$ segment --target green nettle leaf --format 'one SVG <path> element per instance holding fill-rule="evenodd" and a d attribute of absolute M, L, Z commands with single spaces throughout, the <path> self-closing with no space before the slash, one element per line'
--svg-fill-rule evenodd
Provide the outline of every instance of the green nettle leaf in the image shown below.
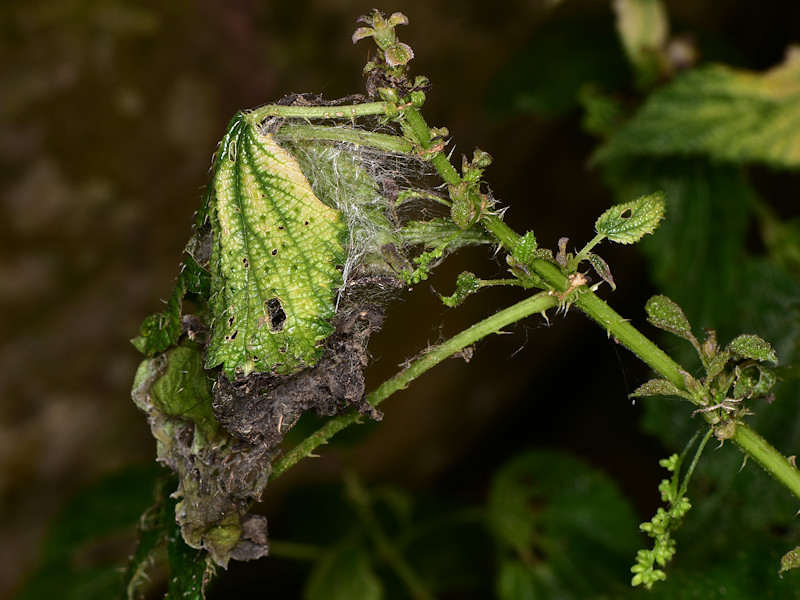
<path fill-rule="evenodd" d="M 513 257 L 516 261 L 527 265 L 537 257 L 538 243 L 533 231 L 529 231 L 522 235 L 518 240 L 513 249 Z"/>
<path fill-rule="evenodd" d="M 682 310 L 677 304 L 664 295 L 658 295 L 650 298 L 647 302 L 645 307 L 648 317 L 649 322 L 656 327 L 672 333 L 690 342 L 697 347 L 699 347 L 698 343 L 691 330 L 690 324 Z"/>
<path fill-rule="evenodd" d="M 678 76 L 669 84 L 653 93 L 641 110 L 603 147 L 594 156 L 595 161 L 606 162 L 638 156 L 708 156 L 718 161 L 738 163 L 759 162 L 785 168 L 797 168 L 800 164 L 800 48 L 794 47 L 789 51 L 785 62 L 761 74 L 718 65 L 695 69 Z"/>
<path fill-rule="evenodd" d="M 743 370 L 737 369 L 737 378 L 734 385 L 733 394 L 734 398 L 739 398 L 762 397 L 768 394 L 777 381 L 776 375 L 769 369 L 757 364 Z"/>
<path fill-rule="evenodd" d="M 407 64 L 414 56 L 412 48 L 406 44 L 398 42 L 389 46 L 385 49 L 385 55 L 386 61 L 389 66 L 394 67 Z"/>
<path fill-rule="evenodd" d="M 659 189 L 666 191 L 668 217 L 660 223 L 657 235 L 645 237 L 639 244 L 650 265 L 648 272 L 660 291 L 679 303 L 691 322 L 714 328 L 726 339 L 731 339 L 745 328 L 762 327 L 766 301 L 775 304 L 782 302 L 766 293 L 767 285 L 749 286 L 748 282 L 763 281 L 765 276 L 745 275 L 747 268 L 741 258 L 747 255 L 747 233 L 752 225 L 749 216 L 758 200 L 740 169 L 730 165 L 713 164 L 705 159 L 646 159 L 611 165 L 605 172 L 615 180 L 616 195 L 623 200 Z M 746 300 L 743 296 L 752 295 L 755 290 L 763 290 L 764 301 Z M 743 312 L 757 319 L 746 326 L 742 321 Z M 792 278 L 784 276 L 785 287 L 790 287 Z M 692 360 L 691 355 L 682 355 L 683 360 Z M 772 333 L 770 339 L 778 340 Z"/>
<path fill-rule="evenodd" d="M 692 395 L 680 389 L 671 382 L 665 379 L 652 379 L 638 387 L 635 391 L 628 395 L 632 398 L 655 396 L 674 396 L 691 399 Z"/>
<path fill-rule="evenodd" d="M 708 362 L 706 368 L 708 380 L 713 379 L 722 372 L 731 357 L 731 353 L 726 349 L 715 354 Z"/>
<path fill-rule="evenodd" d="M 727 349 L 733 353 L 743 358 L 748 358 L 764 362 L 771 362 L 777 365 L 778 361 L 776 354 L 769 343 L 757 335 L 744 334 L 737 337 L 728 345 Z"/>
<path fill-rule="evenodd" d="M 596 220 L 595 227 L 597 233 L 605 236 L 610 241 L 623 244 L 630 244 L 639 241 L 644 235 L 652 233 L 664 217 L 665 207 L 664 193 L 659 191 L 630 202 L 616 205 L 606 211 Z"/>
<path fill-rule="evenodd" d="M 613 290 L 617 289 L 611 273 L 610 268 L 604 259 L 597 255 L 592 253 L 590 253 L 587 258 L 598 275 L 609 284 L 612 289 Z"/>
<path fill-rule="evenodd" d="M 334 293 L 343 280 L 337 266 L 344 262 L 343 242 L 348 234 L 338 212 L 324 205 L 316 196 L 294 157 L 276 143 L 270 134 L 261 132 L 240 112 L 232 120 L 218 151 L 213 180 L 215 198 L 209 214 L 214 236 L 211 263 L 212 274 L 210 308 L 215 317 L 206 360 L 207 369 L 221 364 L 230 379 L 238 372 L 246 374 L 257 371 L 291 374 L 316 363 L 321 355 L 320 342 L 333 333 Z"/>
<path fill-rule="evenodd" d="M 450 297 L 441 296 L 441 301 L 447 306 L 452 308 L 459 305 L 470 295 L 478 291 L 481 287 L 481 281 L 473 273 L 464 271 L 460 274 L 457 279 L 455 292 Z"/>
<path fill-rule="evenodd" d="M 454 200 L 451 207 L 451 220 L 463 230 L 467 229 L 476 222 L 479 214 L 477 209 L 469 194 L 470 186 L 466 181 L 456 186 L 449 186 L 450 197 Z"/>
<path fill-rule="evenodd" d="M 781 575 L 786 571 L 800 567 L 800 546 L 799 546 L 785 554 L 781 559 L 781 567 L 779 573 Z"/>

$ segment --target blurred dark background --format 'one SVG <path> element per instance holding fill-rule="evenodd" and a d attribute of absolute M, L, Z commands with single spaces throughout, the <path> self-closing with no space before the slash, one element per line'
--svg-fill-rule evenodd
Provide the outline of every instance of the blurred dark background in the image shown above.
<path fill-rule="evenodd" d="M 65 495 L 106 472 L 154 458 L 154 441 L 128 396 L 139 355 L 129 343 L 144 316 L 160 310 L 171 289 L 218 138 L 234 111 L 273 101 L 289 93 L 316 92 L 330 99 L 364 90 L 361 68 L 370 55 L 370 42 L 350 43 L 356 18 L 377 3 L 357 0 L 272 2 L 249 0 L 180 0 L 155 7 L 150 3 L 94 0 L 5 0 L 0 7 L 0 509 L 0 596 L 5 596 L 32 567 L 43 531 Z M 342 456 L 323 448 L 324 458 L 305 462 L 267 492 L 277 512 L 282 489 L 303 480 L 335 478 L 343 460 L 369 480 L 391 480 L 416 489 L 439 486 L 479 495 L 492 466 L 521 447 L 540 444 L 565 448 L 609 472 L 645 512 L 657 501 L 655 460 L 665 453 L 656 441 L 634 433 L 639 413 L 626 397 L 647 375 L 637 362 L 574 311 L 547 326 L 538 316 L 478 345 L 470 363 L 453 358 L 386 403 L 384 423 Z M 490 3 L 409 1 L 377 5 L 387 13 L 401 9 L 411 20 L 398 34 L 415 49 L 412 72 L 429 76 L 433 84 L 424 112 L 430 124 L 449 128 L 456 157 L 478 146 L 496 159 L 486 174 L 496 198 L 510 206 L 505 219 L 518 231 L 534 228 L 541 244 L 552 248 L 561 235 L 570 235 L 578 246 L 593 236 L 592 222 L 613 200 L 586 162 L 596 142 L 580 130 L 578 109 L 555 110 L 545 119 L 507 101 L 503 90 L 509 81 L 558 77 L 560 63 L 543 64 L 540 73 L 513 67 L 530 42 L 569 21 L 610 46 L 611 61 L 624 61 L 615 41 L 610 2 L 598 0 L 506 0 Z M 487 290 L 455 310 L 445 310 L 429 288 L 450 294 L 457 273 L 468 267 L 490 277 L 503 274 L 502 262 L 484 250 L 468 250 L 391 307 L 385 329 L 374 337 L 369 381 L 373 386 L 395 372 L 402 360 L 520 297 L 512 292 Z M 720 60 L 758 70 L 779 63 L 789 42 L 798 41 L 799 8 L 792 2 L 707 1 L 669 1 L 673 32 L 693 31 L 703 60 Z M 644 265 L 634 248 L 606 249 L 618 287 L 611 303 L 639 325 L 650 289 Z"/>

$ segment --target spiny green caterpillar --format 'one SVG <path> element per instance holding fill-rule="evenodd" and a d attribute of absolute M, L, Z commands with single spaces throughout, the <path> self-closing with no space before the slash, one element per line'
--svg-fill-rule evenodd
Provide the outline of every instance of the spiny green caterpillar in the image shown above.
<path fill-rule="evenodd" d="M 246 114 L 240 112 L 231 120 L 215 161 L 210 203 L 208 209 L 213 235 L 210 308 L 214 317 L 206 359 L 206 369 L 222 364 L 227 377 L 233 379 L 237 372 L 246 375 L 253 371 L 291 374 L 316 363 L 323 353 L 319 343 L 335 331 L 330 322 L 334 315 L 334 293 L 342 284 L 341 266 L 345 259 L 344 245 L 348 232 L 339 212 L 323 204 L 316 196 L 294 157 L 278 145 L 270 133 L 262 133 Z"/>

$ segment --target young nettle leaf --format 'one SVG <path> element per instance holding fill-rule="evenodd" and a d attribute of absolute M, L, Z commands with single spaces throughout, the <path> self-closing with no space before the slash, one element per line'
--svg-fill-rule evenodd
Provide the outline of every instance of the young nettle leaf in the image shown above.
<path fill-rule="evenodd" d="M 539 247 L 536 236 L 533 231 L 528 231 L 518 239 L 511 253 L 507 258 L 508 263 L 511 267 L 514 274 L 526 285 L 533 283 L 534 285 L 541 282 L 530 267 L 534 260 L 542 260 L 553 261 L 552 251 Z"/>
<path fill-rule="evenodd" d="M 706 360 L 710 360 L 719 353 L 719 345 L 716 330 L 704 328 L 704 332 L 706 333 L 706 337 L 701 346 L 700 350 L 702 357 Z"/>
<path fill-rule="evenodd" d="M 650 298 L 647 302 L 645 307 L 648 317 L 648 321 L 654 326 L 672 333 L 692 343 L 696 347 L 700 347 L 691 330 L 689 322 L 682 310 L 677 304 L 667 297 L 663 295 L 658 295 Z"/>
<path fill-rule="evenodd" d="M 717 353 L 711 357 L 706 366 L 706 380 L 709 381 L 718 376 L 724 369 L 732 354 L 728 350 L 724 350 Z"/>
<path fill-rule="evenodd" d="M 188 546 L 180 534 L 180 528 L 172 516 L 175 512 L 175 504 L 171 497 L 164 508 L 163 525 L 167 540 L 166 554 L 170 570 L 170 576 L 164 600 L 206 600 L 206 587 L 214 572 L 214 565 L 209 556 L 205 552 Z"/>
<path fill-rule="evenodd" d="M 537 257 L 538 241 L 533 231 L 529 231 L 519 238 L 519 239 L 515 245 L 512 254 L 515 261 L 525 264 L 529 263 Z"/>
<path fill-rule="evenodd" d="M 441 300 L 447 307 L 455 307 L 459 305 L 470 295 L 481 289 L 481 281 L 473 274 L 469 272 L 462 272 L 457 279 L 455 292 L 450 297 L 441 296 Z"/>
<path fill-rule="evenodd" d="M 569 238 L 565 236 L 560 238 L 557 243 L 558 251 L 555 259 L 558 264 L 563 268 L 567 268 L 567 264 L 572 257 L 572 255 L 567 253 L 567 245 L 569 242 Z"/>
<path fill-rule="evenodd" d="M 614 206 L 605 212 L 596 220 L 595 227 L 597 233 L 603 235 L 612 242 L 624 244 L 637 243 L 644 235 L 652 233 L 664 216 L 665 208 L 664 192 L 659 191 L 630 202 Z"/>
<path fill-rule="evenodd" d="M 731 352 L 743 358 L 748 358 L 763 362 L 771 362 L 777 365 L 778 361 L 774 351 L 769 343 L 757 335 L 748 334 L 744 334 L 737 337 L 728 345 L 727 349 Z"/>
<path fill-rule="evenodd" d="M 587 258 L 598 275 L 611 286 L 612 290 L 617 289 L 611 273 L 610 268 L 604 259 L 597 255 L 592 253 L 590 253 Z"/>
<path fill-rule="evenodd" d="M 263 134 L 240 112 L 230 122 L 228 131 L 220 145 L 214 168 L 212 205 L 209 211 L 214 237 L 211 261 L 211 286 L 210 309 L 215 316 L 206 361 L 207 369 L 220 364 L 230 379 L 238 372 L 247 374 L 253 371 L 291 374 L 316 363 L 321 355 L 320 343 L 333 332 L 334 294 L 343 281 L 338 267 L 345 259 L 343 244 L 348 231 L 338 212 L 324 205 L 316 196 L 294 157 L 278 145 L 269 133 Z"/>
<path fill-rule="evenodd" d="M 734 385 L 733 394 L 734 398 L 742 398 L 761 397 L 766 396 L 777 381 L 776 375 L 769 369 L 757 364 L 751 364 L 750 366 L 743 369 L 737 366 L 736 371 L 737 377 Z"/>
<path fill-rule="evenodd" d="M 652 379 L 638 387 L 633 393 L 629 394 L 629 398 L 640 398 L 652 396 L 674 396 L 692 400 L 692 395 L 685 391 L 681 390 L 671 382 L 665 379 Z"/>
<path fill-rule="evenodd" d="M 475 223 L 478 216 L 478 212 L 470 197 L 469 193 L 472 188 L 465 182 L 455 186 L 449 186 L 450 197 L 454 200 L 451 209 L 451 220 L 455 223 L 463 230 L 465 230 Z"/>
<path fill-rule="evenodd" d="M 781 559 L 781 567 L 779 573 L 781 576 L 786 571 L 800 567 L 800 545 L 784 555 Z"/>

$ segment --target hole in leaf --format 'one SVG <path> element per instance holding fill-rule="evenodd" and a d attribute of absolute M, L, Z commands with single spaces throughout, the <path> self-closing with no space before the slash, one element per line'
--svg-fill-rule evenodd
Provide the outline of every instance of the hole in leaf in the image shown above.
<path fill-rule="evenodd" d="M 225 336 L 225 340 L 228 341 L 233 341 L 237 337 L 238 331 L 239 330 L 235 330 L 234 332 L 227 336 Z"/>
<path fill-rule="evenodd" d="M 228 318 L 228 326 L 231 327 L 233 326 L 235 319 L 234 315 Z"/>
<path fill-rule="evenodd" d="M 271 253 L 273 256 L 277 255 L 278 251 L 277 249 L 272 249 Z"/>
<path fill-rule="evenodd" d="M 283 330 L 283 325 L 286 319 L 286 314 L 283 309 L 280 301 L 277 297 L 273 297 L 265 302 L 265 307 L 269 321 L 269 328 L 271 332 L 278 332 Z"/>
<path fill-rule="evenodd" d="M 250 261 L 246 258 L 242 258 L 242 263 L 245 269 L 248 269 L 250 265 L 249 262 Z"/>
<path fill-rule="evenodd" d="M 620 214 L 620 218 L 628 220 L 632 215 L 632 209 L 628 208 L 621 213 Z"/>

